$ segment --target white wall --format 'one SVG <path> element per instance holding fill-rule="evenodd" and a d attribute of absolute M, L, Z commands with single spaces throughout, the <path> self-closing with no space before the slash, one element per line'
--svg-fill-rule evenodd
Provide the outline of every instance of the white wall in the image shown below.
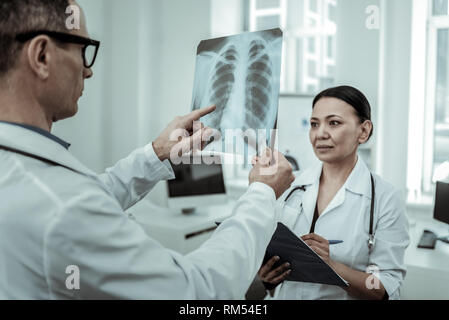
<path fill-rule="evenodd" d="M 211 36 L 215 38 L 216 37 L 220 37 L 227 36 L 240 33 L 244 31 L 244 15 L 243 4 L 245 0 L 210 0 L 211 10 Z"/>
<path fill-rule="evenodd" d="M 376 154 L 374 161 L 374 167 L 376 172 L 401 190 L 406 191 L 409 98 L 411 41 L 412 1 L 408 0 L 340 0 L 338 4 L 337 17 L 337 56 L 336 85 L 346 84 L 355 86 L 365 93 L 372 106 L 372 116 L 374 124 L 373 149 Z M 365 23 L 368 17 L 366 8 L 372 5 L 380 8 L 382 22 L 380 30 L 366 28 Z"/>
<path fill-rule="evenodd" d="M 336 73 L 336 85 L 350 85 L 355 87 L 362 91 L 367 97 L 372 107 L 372 116 L 375 126 L 378 104 L 379 45 L 379 30 L 366 28 L 365 24 L 367 17 L 365 11 L 368 6 L 373 5 L 379 6 L 379 0 L 338 0 L 337 21 L 337 50 Z"/>
<path fill-rule="evenodd" d="M 378 100 L 379 87 L 380 49 L 380 30 L 367 28 L 366 23 L 370 16 L 365 10 L 370 6 L 380 6 L 379 0 L 338 0 L 337 17 L 337 48 L 336 71 L 335 85 L 349 85 L 357 88 L 365 94 L 372 108 L 371 117 L 374 127 L 374 133 L 369 142 L 359 148 L 359 154 L 374 172 L 378 172 L 375 154 L 378 129 L 378 111 L 379 107 Z"/>
<path fill-rule="evenodd" d="M 148 136 L 153 138 L 177 115 L 187 114 L 191 109 L 191 104 L 193 89 L 194 72 L 197 48 L 200 41 L 210 37 L 210 0 L 205 0 L 156 0 L 160 5 L 158 13 L 160 22 L 156 30 L 159 44 L 158 53 L 155 57 L 156 67 L 151 73 L 153 75 L 154 95 L 149 103 L 150 112 L 146 118 L 152 120 L 151 124 L 152 130 Z M 165 183 L 159 183 L 148 197 L 157 204 L 164 204 L 166 197 Z"/>
<path fill-rule="evenodd" d="M 70 150 L 74 154 L 84 163 L 93 170 L 98 172 L 104 169 L 104 152 L 103 148 L 105 132 L 104 131 L 104 121 L 102 121 L 106 108 L 104 101 L 104 95 L 105 85 L 103 80 L 106 67 L 105 58 L 108 54 L 102 46 L 94 68 L 94 78 L 85 82 L 85 87 L 84 94 L 79 103 L 79 111 L 76 117 L 56 123 L 53 128 L 53 133 L 72 144 Z M 90 34 L 92 38 L 103 40 L 106 33 L 104 21 L 98 17 L 104 17 L 104 5 L 105 1 L 95 1 L 81 0 L 78 2 L 82 5 L 86 12 Z"/>
<path fill-rule="evenodd" d="M 160 38 L 160 54 L 158 58 L 159 70 L 154 74 L 157 78 L 158 98 L 156 102 L 155 115 L 157 129 L 161 130 L 175 115 L 188 113 L 191 109 L 191 105 L 196 55 L 198 45 L 201 40 L 206 39 L 210 36 L 210 1 L 206 0 L 165 0 L 160 2 L 162 3 L 161 12 L 159 12 L 161 23 L 159 26 Z"/>
<path fill-rule="evenodd" d="M 405 192 L 406 188 L 407 162 L 408 134 L 409 102 L 411 42 L 412 1 L 406 0 L 384 1 L 385 39 L 383 54 L 384 58 L 384 64 L 383 90 L 380 103 L 380 119 L 377 129 L 382 133 L 377 145 L 379 162 L 378 171 L 383 177 Z"/>
<path fill-rule="evenodd" d="M 371 5 L 380 6 L 379 0 L 339 0 L 337 10 L 337 43 L 335 85 L 349 85 L 360 89 L 367 97 L 372 107 L 372 117 L 376 134 L 378 121 L 377 116 L 378 104 L 380 56 L 380 31 L 367 29 L 365 24 L 367 17 L 366 8 Z M 306 166 L 311 164 L 316 160 L 308 138 L 308 131 L 303 128 L 301 121 L 310 116 L 313 98 L 297 97 L 281 97 L 279 110 L 281 123 L 279 125 L 279 144 L 282 152 L 288 149 Z M 366 162 L 373 165 L 375 172 L 376 166 L 374 154 L 375 150 L 367 151 L 362 154 Z M 295 114 L 293 119 L 281 116 L 285 113 Z M 369 145 L 375 145 L 376 135 L 371 140 Z"/>

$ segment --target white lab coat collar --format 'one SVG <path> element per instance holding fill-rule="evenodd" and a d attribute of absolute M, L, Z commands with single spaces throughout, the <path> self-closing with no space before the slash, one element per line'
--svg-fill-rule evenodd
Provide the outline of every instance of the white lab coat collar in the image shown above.
<path fill-rule="evenodd" d="M 366 164 L 360 156 L 358 156 L 358 160 L 356 165 L 347 179 L 345 184 L 345 188 L 351 192 L 366 196 L 367 198 L 371 199 L 371 184 L 370 171 Z"/>
<path fill-rule="evenodd" d="M 97 175 L 79 162 L 71 153 L 58 143 L 37 133 L 22 127 L 12 125 L 5 123 L 0 123 L 0 145 L 34 155 L 48 160 L 69 168 L 80 173 L 91 176 Z"/>
<path fill-rule="evenodd" d="M 311 167 L 307 169 L 300 175 L 298 177 L 294 183 L 294 185 L 298 185 L 309 186 L 309 185 L 318 183 L 321 176 L 322 170 L 323 165 L 322 162 L 318 162 Z"/>
<path fill-rule="evenodd" d="M 338 207 L 344 203 L 346 196 L 346 191 L 361 195 L 371 199 L 371 185 L 370 172 L 364 161 L 363 161 L 359 155 L 357 162 L 355 166 L 351 172 L 343 186 L 337 193 L 326 208 L 322 215 L 326 214 L 333 209 Z"/>
<path fill-rule="evenodd" d="M 347 190 L 353 193 L 363 195 L 371 199 L 371 188 L 370 171 L 360 156 L 358 156 L 357 162 L 342 188 L 340 189 L 322 214 L 323 215 L 344 203 L 345 199 L 345 191 Z M 291 189 L 298 186 L 305 186 L 306 190 L 302 199 L 302 206 L 305 214 L 310 223 L 312 222 L 319 189 L 319 181 L 321 176 L 323 164 L 319 162 L 302 173 L 294 182 Z"/>
<path fill-rule="evenodd" d="M 359 155 L 357 162 L 354 168 L 348 177 L 344 185 L 346 189 L 354 193 L 367 196 L 369 198 L 371 198 L 371 192 L 370 171 L 365 163 Z M 312 167 L 311 167 L 298 176 L 292 186 L 292 188 L 299 186 L 307 186 L 319 183 L 322 171 L 323 165 L 321 161 Z"/>

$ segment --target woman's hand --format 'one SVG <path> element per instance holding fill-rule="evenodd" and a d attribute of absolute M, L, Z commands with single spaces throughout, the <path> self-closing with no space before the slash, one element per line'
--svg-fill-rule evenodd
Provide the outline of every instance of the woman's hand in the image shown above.
<path fill-rule="evenodd" d="M 329 248 L 329 241 L 320 236 L 316 234 L 312 233 L 313 234 L 308 234 L 301 237 L 301 239 L 319 255 L 328 265 L 332 266 L 334 262 L 330 259 Z"/>
<path fill-rule="evenodd" d="M 283 281 L 290 273 L 292 269 L 287 269 L 291 266 L 288 262 L 274 269 L 273 270 L 273 265 L 280 259 L 278 256 L 274 256 L 264 265 L 260 269 L 258 273 L 259 278 L 264 282 L 274 285 L 277 285 Z"/>

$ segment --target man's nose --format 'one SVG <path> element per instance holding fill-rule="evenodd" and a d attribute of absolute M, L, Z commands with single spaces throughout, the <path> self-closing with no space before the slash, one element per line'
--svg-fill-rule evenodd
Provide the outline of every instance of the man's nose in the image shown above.
<path fill-rule="evenodd" d="M 84 68 L 84 72 L 83 73 L 84 79 L 88 79 L 92 77 L 93 76 L 93 72 L 91 68 Z"/>

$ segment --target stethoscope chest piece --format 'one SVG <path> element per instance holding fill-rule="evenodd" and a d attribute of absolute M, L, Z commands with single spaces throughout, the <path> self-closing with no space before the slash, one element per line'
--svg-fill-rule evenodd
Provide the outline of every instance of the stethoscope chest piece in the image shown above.
<path fill-rule="evenodd" d="M 368 248 L 370 253 L 371 253 L 374 247 L 375 243 L 375 239 L 374 234 L 370 234 L 369 236 L 368 243 Z"/>

